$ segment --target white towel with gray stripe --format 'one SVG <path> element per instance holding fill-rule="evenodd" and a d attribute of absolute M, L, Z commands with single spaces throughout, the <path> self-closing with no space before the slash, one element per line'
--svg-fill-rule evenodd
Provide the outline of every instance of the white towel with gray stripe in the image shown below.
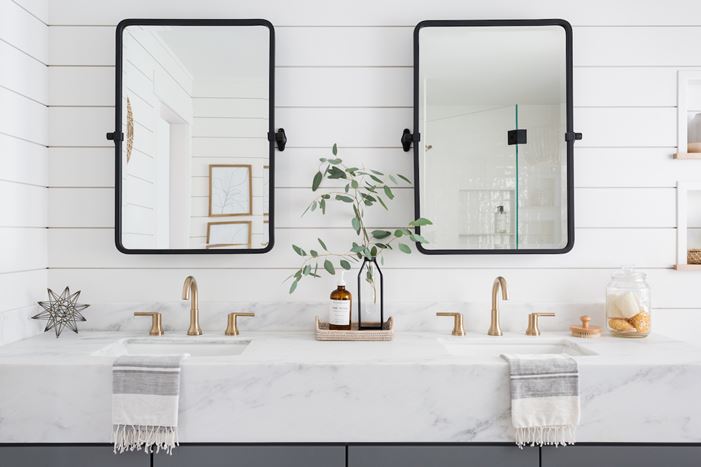
<path fill-rule="evenodd" d="M 580 420 L 580 406 L 577 362 L 570 356 L 563 354 L 517 355 L 501 355 L 510 364 L 510 377 L 512 421 L 515 431 L 516 444 L 521 447 L 525 445 L 566 445 L 575 443 L 575 432 Z"/>
<path fill-rule="evenodd" d="M 144 449 L 146 453 L 163 450 L 170 454 L 177 444 L 178 408 L 181 363 L 186 355 L 172 355 L 168 356 L 120 356 L 113 362 L 112 415 L 115 453 Z"/>

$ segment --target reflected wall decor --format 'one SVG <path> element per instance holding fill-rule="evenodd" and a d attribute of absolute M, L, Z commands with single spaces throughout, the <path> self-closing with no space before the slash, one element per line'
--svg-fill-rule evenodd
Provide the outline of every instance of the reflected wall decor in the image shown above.
<path fill-rule="evenodd" d="M 213 217 L 252 215 L 252 165 L 236 164 L 229 165 L 209 165 L 209 216 Z"/>

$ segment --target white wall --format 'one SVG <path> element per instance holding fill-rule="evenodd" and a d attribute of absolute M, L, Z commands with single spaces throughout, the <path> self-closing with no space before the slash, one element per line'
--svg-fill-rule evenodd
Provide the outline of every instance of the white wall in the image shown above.
<path fill-rule="evenodd" d="M 610 274 L 622 264 L 634 264 L 649 274 L 658 329 L 667 328 L 682 336 L 701 324 L 701 294 L 697 293 L 701 272 L 675 272 L 675 181 L 701 178 L 701 162 L 672 160 L 676 142 L 676 71 L 688 67 L 700 67 L 701 3 L 692 0 L 671 2 L 628 0 L 614 3 L 602 0 L 584 2 L 495 0 L 478 2 L 413 0 L 381 3 L 367 0 L 343 3 L 312 0 L 303 4 L 278 0 L 231 2 L 220 0 L 178 1 L 176 9 L 172 0 L 103 2 L 84 0 L 52 0 L 49 18 L 49 56 L 51 87 L 49 115 L 50 172 L 48 233 L 49 285 L 82 288 L 86 302 L 175 300 L 183 277 L 192 272 L 199 278 L 202 300 L 288 300 L 287 287 L 281 282 L 299 263 L 289 244 L 312 244 L 319 235 L 335 246 L 352 236 L 347 216 L 300 215 L 310 198 L 309 185 L 318 159 L 334 141 L 339 143 L 341 155 L 349 161 L 410 174 L 412 154 L 402 152 L 398 142 L 403 128 L 411 126 L 412 27 L 421 19 L 564 17 L 574 25 L 575 128 L 585 134 L 576 151 L 576 246 L 570 254 L 554 256 L 395 256 L 388 258 L 386 276 L 387 300 L 458 300 L 486 302 L 494 275 L 503 274 L 509 279 L 511 298 L 516 301 L 600 303 Z M 264 17 L 275 23 L 277 38 L 276 126 L 286 128 L 290 141 L 287 151 L 276 154 L 276 246 L 271 254 L 238 256 L 124 256 L 113 245 L 113 148 L 103 135 L 113 127 L 114 26 L 124 17 L 175 17 Z M 395 225 L 407 221 L 413 213 L 411 189 L 399 189 L 391 214 L 374 216 L 372 225 Z M 303 285 L 291 300 L 324 300 L 332 286 L 327 280 Z M 2 189 L 31 191 L 41 201 L 41 190 L 3 182 Z M 25 99 L 2 90 L 3 99 Z"/>
<path fill-rule="evenodd" d="M 49 87 L 48 82 L 48 6 L 46 1 L 20 1 L 0 0 L 0 201 L 0 304 L 0 345 L 38 332 L 41 323 L 26 319 L 36 313 L 34 302 L 46 296 L 47 272 L 47 244 L 48 164 L 47 160 Z"/>

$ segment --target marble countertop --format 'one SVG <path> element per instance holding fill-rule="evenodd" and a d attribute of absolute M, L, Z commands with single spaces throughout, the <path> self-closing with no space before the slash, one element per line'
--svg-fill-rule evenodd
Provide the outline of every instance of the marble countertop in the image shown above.
<path fill-rule="evenodd" d="M 151 339 L 227 339 L 250 342 L 241 354 L 227 357 L 191 357 L 183 362 L 180 416 L 180 442 L 512 442 L 507 364 L 498 355 L 498 344 L 536 343 L 546 345 L 572 341 L 594 355 L 579 356 L 582 421 L 577 438 L 581 442 L 701 442 L 701 349 L 654 334 L 646 339 L 573 339 L 564 333 L 548 332 L 536 338 L 511 333 L 499 338 L 475 333 L 460 338 L 437 332 L 399 332 L 391 342 L 317 342 L 310 331 L 251 333 L 233 339 L 213 334 L 192 338 L 173 333 Z M 126 338 L 143 337 L 143 333 L 90 331 L 75 335 L 67 331 L 58 339 L 49 333 L 0 347 L 0 442 L 111 442 L 111 366 L 114 356 L 104 355 L 105 349 Z M 474 355 L 449 350 L 451 346 L 468 343 L 481 351 Z"/>

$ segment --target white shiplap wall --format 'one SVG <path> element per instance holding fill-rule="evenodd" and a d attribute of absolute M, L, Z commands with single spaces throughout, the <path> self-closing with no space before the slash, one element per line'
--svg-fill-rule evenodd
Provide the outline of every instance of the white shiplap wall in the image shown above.
<path fill-rule="evenodd" d="M 39 331 L 39 322 L 27 320 L 36 311 L 34 302 L 45 296 L 48 259 L 47 251 L 48 153 L 48 6 L 47 1 L 20 1 L 0 0 L 0 201 L 0 314 L 0 345 L 31 335 Z"/>
<path fill-rule="evenodd" d="M 399 147 L 400 130 L 411 125 L 412 29 L 422 19 L 525 18 L 563 17 L 574 25 L 575 128 L 585 134 L 576 151 L 576 246 L 570 254 L 551 256 L 393 256 L 387 259 L 387 300 L 443 300 L 486 301 L 494 275 L 507 276 L 513 301 L 601 303 L 608 276 L 622 264 L 634 264 L 647 272 L 653 290 L 657 329 L 691 336 L 690 319 L 701 325 L 701 295 L 697 291 L 701 273 L 672 271 L 675 255 L 675 182 L 681 179 L 701 179 L 700 162 L 672 160 L 676 144 L 676 74 L 679 69 L 701 66 L 701 3 L 692 0 L 665 2 L 646 0 L 567 2 L 548 0 L 526 2 L 511 0 L 429 2 L 425 0 L 347 2 L 263 0 L 257 2 L 142 0 L 99 2 L 84 0 L 51 0 L 49 18 L 50 105 L 49 110 L 49 284 L 56 287 L 66 284 L 83 289 L 86 302 L 174 300 L 182 280 L 190 272 L 198 277 L 203 300 L 289 300 L 283 280 L 298 264 L 289 243 L 310 244 L 320 235 L 333 245 L 352 235 L 346 218 L 336 215 L 299 217 L 311 195 L 307 189 L 318 159 L 334 141 L 347 160 L 410 174 L 411 155 Z M 290 139 L 287 151 L 276 154 L 276 246 L 270 254 L 242 256 L 124 256 L 113 246 L 113 148 L 103 137 L 113 126 L 114 25 L 125 17 L 262 17 L 273 21 L 277 32 L 276 126 L 285 128 Z M 390 214 L 377 213 L 371 225 L 396 225 L 409 219 L 413 212 L 411 190 L 401 188 Z M 330 288 L 329 282 L 320 281 L 303 285 L 291 300 L 323 300 Z"/>

